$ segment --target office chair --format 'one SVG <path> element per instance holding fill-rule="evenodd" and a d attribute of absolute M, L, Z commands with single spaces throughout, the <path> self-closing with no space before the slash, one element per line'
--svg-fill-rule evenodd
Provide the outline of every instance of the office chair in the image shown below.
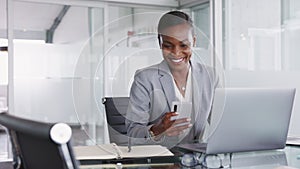
<path fill-rule="evenodd" d="M 125 117 L 127 110 L 129 102 L 129 97 L 104 97 L 101 102 L 105 105 L 106 117 L 108 125 L 108 129 L 110 141 L 111 143 L 115 143 L 119 145 L 127 145 L 128 141 L 127 130 L 125 126 Z"/>
<path fill-rule="evenodd" d="M 34 121 L 10 115 L 5 112 L 0 114 L 0 124 L 4 126 L 7 130 L 11 140 L 12 144 L 13 155 L 14 160 L 13 164 L 15 169 L 19 168 L 22 169 L 78 169 L 78 165 L 76 160 L 75 160 L 70 141 L 72 133 L 71 128 L 67 125 L 63 123 L 59 123 L 53 124 Z"/>

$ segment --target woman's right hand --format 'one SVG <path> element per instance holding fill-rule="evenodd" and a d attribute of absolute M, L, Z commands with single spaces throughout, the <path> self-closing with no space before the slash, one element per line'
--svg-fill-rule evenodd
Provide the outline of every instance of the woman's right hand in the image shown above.
<path fill-rule="evenodd" d="M 179 116 L 177 112 L 167 112 L 158 123 L 154 124 L 150 129 L 154 134 L 156 136 L 162 135 L 171 136 L 177 136 L 181 134 L 184 130 L 189 128 L 193 125 L 189 124 L 190 120 L 189 118 L 184 118 L 173 120 L 171 120 L 171 117 L 175 116 Z"/>

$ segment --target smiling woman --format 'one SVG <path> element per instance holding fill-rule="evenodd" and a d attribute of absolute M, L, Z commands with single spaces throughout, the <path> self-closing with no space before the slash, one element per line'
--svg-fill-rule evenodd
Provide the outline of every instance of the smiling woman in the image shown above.
<path fill-rule="evenodd" d="M 126 116 L 127 131 L 131 139 L 133 144 L 160 144 L 170 148 L 179 143 L 191 143 L 202 138 L 207 120 L 210 111 L 214 90 L 219 84 L 218 77 L 211 67 L 205 66 L 201 63 L 195 60 L 191 60 L 196 39 L 194 32 L 193 23 L 189 15 L 181 11 L 170 11 L 162 16 L 159 21 L 158 28 L 158 37 L 159 43 L 163 57 L 163 61 L 158 64 L 147 67 L 136 71 L 133 83 L 131 87 L 129 107 Z M 178 112 L 172 111 L 173 107 L 171 106 L 174 102 L 191 103 L 192 111 L 188 116 L 180 116 Z M 182 117 L 174 120 L 174 116 Z"/>

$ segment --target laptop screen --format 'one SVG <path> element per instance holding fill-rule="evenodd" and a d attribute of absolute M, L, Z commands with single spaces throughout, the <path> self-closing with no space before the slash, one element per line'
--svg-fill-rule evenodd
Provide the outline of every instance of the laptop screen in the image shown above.
<path fill-rule="evenodd" d="M 294 100 L 296 89 L 276 89 L 235 88 L 227 88 L 225 89 L 217 89 L 215 92 L 215 96 L 212 111 L 212 117 L 207 140 L 207 145 L 206 154 L 212 154 L 248 151 L 263 150 L 284 148 L 285 146 Z"/>

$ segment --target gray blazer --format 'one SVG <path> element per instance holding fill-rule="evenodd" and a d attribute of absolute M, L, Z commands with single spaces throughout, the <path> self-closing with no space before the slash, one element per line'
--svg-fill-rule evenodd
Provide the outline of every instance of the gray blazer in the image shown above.
<path fill-rule="evenodd" d="M 134 78 L 134 81 L 131 87 L 129 107 L 126 116 L 126 124 L 128 135 L 131 139 L 131 144 L 160 144 L 168 147 L 172 147 L 179 143 L 185 143 L 192 142 L 201 138 L 210 113 L 215 89 L 218 85 L 219 81 L 213 69 L 204 65 L 190 61 L 192 73 L 193 95 L 193 114 L 191 122 L 194 125 L 184 134 L 174 137 L 165 137 L 157 142 L 150 138 L 148 131 L 152 124 L 157 122 L 165 113 L 171 111 L 172 102 L 177 100 L 175 93 L 172 76 L 166 61 L 162 61 L 161 63 L 136 71 Z"/>

